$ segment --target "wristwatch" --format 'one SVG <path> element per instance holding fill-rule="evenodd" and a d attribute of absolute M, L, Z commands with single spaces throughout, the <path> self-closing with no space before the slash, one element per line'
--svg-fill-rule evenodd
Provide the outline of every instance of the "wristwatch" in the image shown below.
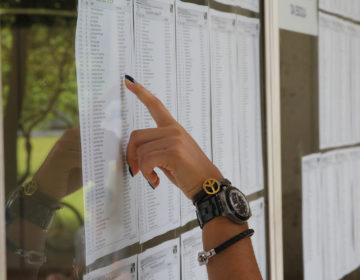
<path fill-rule="evenodd" d="M 6 203 L 6 225 L 9 226 L 15 219 L 19 218 L 24 219 L 34 224 L 39 226 L 42 230 L 48 230 L 50 226 L 56 211 L 61 208 L 61 204 L 57 201 L 50 198 L 44 194 L 38 191 L 38 185 L 33 181 L 31 181 L 24 186 L 20 186 L 15 189 L 10 195 Z"/>
<path fill-rule="evenodd" d="M 218 191 L 213 193 L 214 194 L 209 194 L 204 186 L 203 190 L 193 197 L 193 202 L 196 208 L 196 212 L 198 221 L 201 229 L 206 223 L 218 216 L 224 216 L 228 218 L 232 221 L 238 224 L 245 223 L 251 216 L 251 212 L 250 207 L 245 195 L 238 189 L 236 187 L 232 186 L 230 181 L 226 179 L 222 179 L 217 183 L 219 186 Z M 215 185 L 214 179 L 211 179 L 214 184 Z"/>

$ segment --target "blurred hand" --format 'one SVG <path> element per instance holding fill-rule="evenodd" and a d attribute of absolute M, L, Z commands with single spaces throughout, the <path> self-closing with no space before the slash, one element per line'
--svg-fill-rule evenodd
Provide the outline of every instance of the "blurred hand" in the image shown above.
<path fill-rule="evenodd" d="M 39 190 L 54 199 L 58 200 L 80 188 L 82 184 L 82 172 L 80 132 L 79 127 L 76 127 L 65 131 L 61 138 L 56 143 L 39 169 L 34 176 L 33 179 L 39 186 Z"/>
<path fill-rule="evenodd" d="M 222 175 L 215 165 L 209 160 L 195 141 L 175 119 L 171 115 L 159 99 L 158 99 L 141 85 L 125 79 L 125 82 L 128 89 L 133 92 L 146 107 L 157 124 L 157 128 L 152 128 L 133 131 L 130 138 L 127 150 L 127 161 L 134 175 L 141 171 L 143 175 L 153 187 L 157 187 L 160 182 L 158 175 L 154 170 L 155 167 L 160 168 L 172 182 L 181 189 L 186 196 L 190 199 L 201 190 L 203 182 L 209 178 L 221 179 Z"/>

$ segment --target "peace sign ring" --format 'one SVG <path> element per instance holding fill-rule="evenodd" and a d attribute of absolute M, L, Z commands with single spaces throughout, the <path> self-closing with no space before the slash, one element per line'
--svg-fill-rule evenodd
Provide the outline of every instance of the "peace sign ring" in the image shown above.
<path fill-rule="evenodd" d="M 220 190 L 220 184 L 216 179 L 210 178 L 211 179 L 207 179 L 203 184 L 203 188 L 205 192 L 209 195 L 213 195 L 219 192 Z"/>

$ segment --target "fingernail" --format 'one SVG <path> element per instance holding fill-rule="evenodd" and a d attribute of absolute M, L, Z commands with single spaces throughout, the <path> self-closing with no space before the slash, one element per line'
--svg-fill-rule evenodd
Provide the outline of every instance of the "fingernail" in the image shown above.
<path fill-rule="evenodd" d="M 132 83 L 136 83 L 136 80 L 132 77 L 131 76 L 126 74 L 125 77 L 125 78 L 131 82 Z"/>
<path fill-rule="evenodd" d="M 130 168 L 130 165 L 128 169 L 131 176 L 134 177 L 131 167 Z"/>
<path fill-rule="evenodd" d="M 154 186 L 148 181 L 149 184 L 152 189 L 155 190 Z"/>

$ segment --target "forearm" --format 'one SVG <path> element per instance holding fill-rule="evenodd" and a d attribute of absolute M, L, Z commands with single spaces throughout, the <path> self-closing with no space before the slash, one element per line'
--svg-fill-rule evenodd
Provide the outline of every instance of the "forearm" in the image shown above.
<path fill-rule="evenodd" d="M 130 137 L 127 149 L 126 158 L 132 175 L 136 175 L 140 171 L 153 187 L 158 187 L 160 182 L 154 168 L 160 168 L 171 181 L 182 190 L 186 197 L 198 200 L 194 203 L 199 207 L 198 203 L 207 202 L 211 206 L 202 205 L 206 217 L 212 209 L 217 208 L 217 212 L 221 212 L 216 202 L 211 198 L 205 196 L 206 201 L 196 198 L 203 189 L 204 180 L 209 180 L 204 187 L 212 189 L 205 192 L 209 195 L 213 195 L 219 192 L 219 182 L 215 183 L 213 179 L 220 180 L 224 178 L 216 166 L 207 157 L 195 141 L 171 115 L 162 102 L 130 76 L 125 75 L 125 83 L 128 89 L 133 92 L 146 107 L 157 124 L 157 128 L 153 128 L 133 131 Z M 210 259 L 208 266 L 209 280 L 243 279 L 252 280 L 261 278 L 252 247 L 251 241 L 248 237 L 237 242 Z M 248 225 L 240 225 L 233 222 L 224 217 L 217 217 L 205 224 L 203 231 L 203 239 L 204 249 L 208 251 L 246 230 Z M 238 204 L 239 211 L 245 220 L 250 216 L 248 204 L 243 194 L 235 188 L 226 185 L 236 198 L 233 203 Z M 244 212 L 243 210 L 241 206 L 245 206 Z"/>
<path fill-rule="evenodd" d="M 250 238 L 246 238 L 237 242 L 228 248 L 211 258 L 207 266 L 208 275 L 210 280 L 244 279 L 249 280 L 255 280 L 262 279 L 255 257 Z M 206 224 L 203 229 L 203 242 L 204 250 L 208 251 L 216 247 L 238 234 L 244 231 L 248 228 L 247 224 L 238 225 L 231 221 L 225 217 L 217 217 Z"/>

